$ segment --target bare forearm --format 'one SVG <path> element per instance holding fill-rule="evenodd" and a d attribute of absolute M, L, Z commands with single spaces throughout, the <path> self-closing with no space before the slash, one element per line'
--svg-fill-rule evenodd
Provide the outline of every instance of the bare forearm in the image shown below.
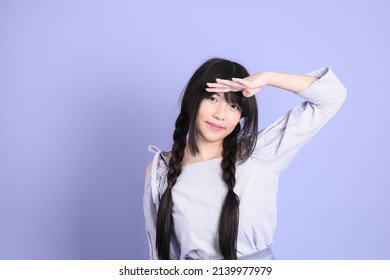
<path fill-rule="evenodd" d="M 314 82 L 319 78 L 305 75 L 287 73 L 279 72 L 262 72 L 266 79 L 266 84 L 269 86 L 277 87 L 282 89 L 296 93 L 302 92 Z"/>

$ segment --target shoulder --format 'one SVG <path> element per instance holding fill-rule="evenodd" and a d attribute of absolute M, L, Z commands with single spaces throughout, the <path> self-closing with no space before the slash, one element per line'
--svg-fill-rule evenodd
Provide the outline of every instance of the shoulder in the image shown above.
<path fill-rule="evenodd" d="M 153 161 L 151 161 L 148 165 L 145 170 L 145 172 L 144 176 L 146 177 L 146 175 L 150 172 L 152 167 Z"/>
<path fill-rule="evenodd" d="M 161 150 L 155 146 L 149 144 L 148 148 L 149 152 L 154 153 L 154 155 L 153 159 L 147 166 L 144 175 L 146 179 L 146 176 L 150 173 L 154 173 L 154 174 L 163 172 L 163 170 L 167 169 L 169 164 L 169 161 L 171 156 L 171 152 L 168 152 Z"/>

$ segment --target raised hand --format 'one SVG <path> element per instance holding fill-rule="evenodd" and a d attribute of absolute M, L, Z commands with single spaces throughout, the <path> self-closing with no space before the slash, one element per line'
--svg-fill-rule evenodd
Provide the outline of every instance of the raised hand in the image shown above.
<path fill-rule="evenodd" d="M 267 77 L 266 72 L 261 72 L 251 75 L 245 78 L 232 78 L 232 80 L 216 79 L 216 83 L 207 83 L 206 91 L 211 92 L 242 92 L 245 97 L 250 97 L 254 95 L 263 87 L 267 85 Z"/>

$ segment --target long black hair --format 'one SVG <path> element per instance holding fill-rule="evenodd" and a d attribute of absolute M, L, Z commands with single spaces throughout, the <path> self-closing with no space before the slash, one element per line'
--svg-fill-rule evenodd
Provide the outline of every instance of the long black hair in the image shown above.
<path fill-rule="evenodd" d="M 188 143 L 190 150 L 193 155 L 199 152 L 196 141 L 196 119 L 199 106 L 202 100 L 209 97 L 213 94 L 206 91 L 206 83 L 215 82 L 216 78 L 227 79 L 248 77 L 249 73 L 241 64 L 224 59 L 214 58 L 208 60 L 197 69 L 189 81 L 184 91 L 181 104 L 181 110 L 177 118 L 173 135 L 173 143 L 167 176 L 167 187 L 161 198 L 157 216 L 156 243 L 159 259 L 170 259 L 170 249 L 171 233 L 173 229 L 172 206 L 172 189 L 181 173 L 185 147 Z M 238 105 L 242 111 L 241 120 L 234 129 L 223 141 L 223 147 L 221 167 L 222 171 L 222 178 L 228 188 L 225 200 L 220 214 L 218 239 L 220 252 L 225 259 L 237 259 L 237 239 L 239 219 L 239 198 L 233 190 L 236 183 L 236 163 L 245 161 L 252 153 L 256 144 L 258 125 L 258 109 L 256 100 L 254 96 L 247 98 L 239 92 L 229 92 L 224 94 L 227 101 Z"/>

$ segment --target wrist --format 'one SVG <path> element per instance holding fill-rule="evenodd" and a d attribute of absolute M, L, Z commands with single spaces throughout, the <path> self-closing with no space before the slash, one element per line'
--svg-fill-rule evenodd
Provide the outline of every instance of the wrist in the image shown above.
<path fill-rule="evenodd" d="M 262 73 L 261 71 L 262 78 L 264 82 L 264 85 L 267 86 L 273 86 L 275 82 L 275 73 L 270 71 L 263 71 Z"/>

